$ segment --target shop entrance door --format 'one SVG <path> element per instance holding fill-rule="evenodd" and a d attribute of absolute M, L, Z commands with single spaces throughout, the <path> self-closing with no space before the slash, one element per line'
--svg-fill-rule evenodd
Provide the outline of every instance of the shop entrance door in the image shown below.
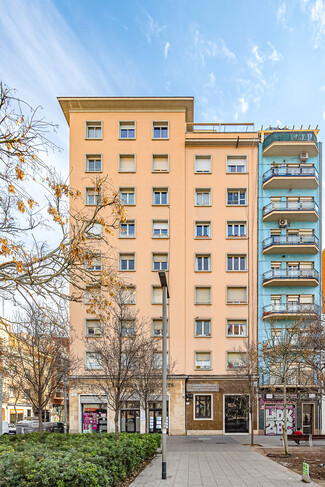
<path fill-rule="evenodd" d="M 225 395 L 225 433 L 249 433 L 249 397 L 246 395 Z"/>
<path fill-rule="evenodd" d="M 161 401 L 159 402 L 150 402 L 149 405 L 149 432 L 152 433 L 161 433 L 162 425 L 162 403 Z M 166 419 L 167 433 L 168 431 L 168 415 Z M 167 413 L 168 411 L 168 401 L 166 407 L 167 409 Z"/>
<path fill-rule="evenodd" d="M 121 432 L 132 433 L 139 433 L 140 431 L 140 417 L 139 410 L 122 410 L 121 413 Z"/>
<path fill-rule="evenodd" d="M 303 418 L 302 416 L 303 430 L 303 434 L 312 434 L 313 432 L 313 421 L 314 417 L 313 412 L 314 405 L 312 404 L 303 404 L 302 412 Z"/>

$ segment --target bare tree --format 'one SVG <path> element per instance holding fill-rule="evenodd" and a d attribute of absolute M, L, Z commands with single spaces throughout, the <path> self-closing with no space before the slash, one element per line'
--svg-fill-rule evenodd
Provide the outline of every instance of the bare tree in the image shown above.
<path fill-rule="evenodd" d="M 114 297 L 110 311 L 110 316 L 106 318 L 101 317 L 101 328 L 99 333 L 89 341 L 85 336 L 88 363 L 86 364 L 87 368 L 92 368 L 92 377 L 98 390 L 106 395 L 108 406 L 114 411 L 115 439 L 119 438 L 119 414 L 123 402 L 131 399 L 138 391 L 138 382 L 147 353 L 151 353 L 151 348 L 154 344 L 149 332 L 147 320 L 143 320 L 139 318 L 138 312 L 130 310 L 130 292 L 121 287 Z"/>
<path fill-rule="evenodd" d="M 54 392 L 62 381 L 65 374 L 72 370 L 77 364 L 70 353 L 68 357 L 69 339 L 69 332 L 67 316 L 61 309 L 47 309 L 43 306 L 37 306 L 33 304 L 26 307 L 15 316 L 15 326 L 11 327 L 3 320 L 2 325 L 7 331 L 9 338 L 9 343 L 3 352 L 8 376 L 10 376 L 12 385 L 19 389 L 32 405 L 34 412 L 38 415 L 39 429 L 41 433 L 43 420 L 42 412 L 46 410 L 47 405 Z"/>
<path fill-rule="evenodd" d="M 46 162 L 50 151 L 54 151 L 58 148 L 48 138 L 49 133 L 56 127 L 39 116 L 40 108 L 34 109 L 16 96 L 15 92 L 0 83 L 0 263 L 0 297 L 23 304 L 33 302 L 37 305 L 36 295 L 44 300 L 81 300 L 86 285 L 99 285 L 105 289 L 112 290 L 117 279 L 109 264 L 109 238 L 112 232 L 124 218 L 123 207 L 120 202 L 117 192 L 113 191 L 107 179 L 99 177 L 92 180 L 88 179 L 86 184 L 91 188 L 89 199 L 85 207 L 84 195 L 70 187 L 51 165 Z M 97 273 L 92 272 L 92 264 L 100 255 L 102 262 L 101 272 Z M 68 291 L 71 284 L 73 292 Z"/>

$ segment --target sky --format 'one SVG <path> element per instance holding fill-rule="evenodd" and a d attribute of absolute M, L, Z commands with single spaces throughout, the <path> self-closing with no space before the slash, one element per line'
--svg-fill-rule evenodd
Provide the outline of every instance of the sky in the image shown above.
<path fill-rule="evenodd" d="M 60 126 L 53 138 L 64 151 L 53 156 L 56 164 L 64 174 L 68 172 L 68 128 L 57 101 L 57 96 L 195 96 L 194 121 L 199 122 L 254 122 L 256 129 L 270 125 L 320 126 L 319 138 L 325 140 L 325 0 L 226 0 L 206 0 L 202 2 L 187 0 L 142 1 L 84 0 L 0 0 L 0 79 L 12 88 L 16 88 L 20 96 L 34 106 L 42 105 L 44 117 Z"/>

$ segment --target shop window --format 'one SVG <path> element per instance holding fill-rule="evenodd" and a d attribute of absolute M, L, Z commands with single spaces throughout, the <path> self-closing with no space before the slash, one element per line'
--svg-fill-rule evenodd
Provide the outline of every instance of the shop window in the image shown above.
<path fill-rule="evenodd" d="M 212 396 L 210 395 L 195 395 L 195 419 L 212 419 Z"/>

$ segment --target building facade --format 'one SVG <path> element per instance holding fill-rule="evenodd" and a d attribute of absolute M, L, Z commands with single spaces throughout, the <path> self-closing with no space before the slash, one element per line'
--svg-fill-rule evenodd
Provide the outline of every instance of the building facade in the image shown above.
<path fill-rule="evenodd" d="M 116 265 L 123 280 L 129 282 L 134 291 L 134 305 L 142 316 L 150 316 L 152 326 L 149 332 L 161 341 L 161 292 L 157 270 L 167 270 L 170 296 L 168 307 L 169 334 L 168 341 L 169 357 L 176 364 L 168 380 L 169 434 L 242 433 L 257 429 L 257 423 L 248 424 L 248 397 L 241 386 L 243 382 L 238 372 L 243 366 L 241 351 L 246 339 L 256 340 L 257 330 L 257 167 L 258 134 L 252 124 L 193 124 L 194 98 L 58 98 L 70 129 L 70 162 L 71 186 L 83 191 L 86 205 L 89 182 L 96 172 L 109 176 L 128 212 L 124 230 L 111 237 L 112 248 L 117 249 Z M 70 382 L 70 432 L 113 430 L 113 414 L 107 407 L 105 395 L 94 395 L 91 384 L 91 371 L 87 370 L 87 342 L 75 340 L 73 352 L 79 355 L 84 365 L 77 375 L 78 386 Z M 124 404 L 120 414 L 121 431 L 144 431 L 144 412 L 140 410 L 139 401 L 135 399 Z M 85 335 L 86 310 L 82 304 L 71 303 L 70 312 L 72 325 L 80 337 Z M 159 400 L 150 404 L 149 431 L 159 431 L 161 426 L 161 404 Z"/>
<path fill-rule="evenodd" d="M 299 323 L 303 324 L 310 319 L 318 319 L 321 311 L 321 186 L 322 171 L 321 145 L 317 140 L 318 130 L 270 129 L 260 133 L 261 137 L 258 156 L 258 284 L 258 341 L 261 346 L 267 341 L 272 343 L 281 342 L 286 333 Z M 320 397 L 315 390 L 312 374 L 308 385 L 304 384 L 297 364 L 295 378 L 288 387 L 290 404 L 287 415 L 289 433 L 300 427 L 304 433 L 318 432 L 321 428 L 320 411 Z M 283 414 L 283 388 L 271 373 L 261 373 L 260 382 L 261 392 L 259 422 L 260 431 L 266 434 L 282 434 Z"/>

